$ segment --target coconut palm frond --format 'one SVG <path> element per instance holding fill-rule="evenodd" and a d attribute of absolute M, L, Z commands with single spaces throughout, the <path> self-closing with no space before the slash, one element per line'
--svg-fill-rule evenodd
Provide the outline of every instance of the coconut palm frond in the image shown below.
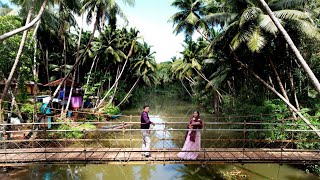
<path fill-rule="evenodd" d="M 259 17 L 259 27 L 266 31 L 267 32 L 275 35 L 278 31 L 278 29 L 274 23 L 271 19 L 270 16 L 266 15 L 262 15 L 262 13 Z M 279 20 L 282 25 L 283 22 L 280 18 Z"/>
<path fill-rule="evenodd" d="M 280 19 L 286 20 L 299 19 L 309 19 L 310 17 L 310 16 L 307 12 L 303 12 L 298 10 L 293 10 L 288 9 L 284 10 L 274 11 L 275 16 Z"/>
<path fill-rule="evenodd" d="M 202 67 L 200 63 L 195 59 L 192 59 L 191 67 L 195 69 L 200 70 Z"/>
<path fill-rule="evenodd" d="M 295 21 L 299 27 L 300 30 L 310 38 L 315 38 L 319 40 L 320 40 L 320 34 L 319 29 L 315 27 L 312 23 L 308 22 L 309 21 L 299 20 L 298 19 L 296 20 Z"/>
<path fill-rule="evenodd" d="M 245 23 L 253 20 L 254 19 L 258 18 L 259 16 L 262 12 L 263 11 L 259 8 L 255 7 L 250 7 L 246 9 L 242 14 L 240 18 L 240 21 L 239 26 L 242 27 Z"/>
<path fill-rule="evenodd" d="M 264 47 L 266 43 L 266 39 L 264 37 L 261 33 L 259 29 L 260 28 L 256 28 L 254 32 L 252 33 L 250 38 L 248 42 L 247 41 L 247 45 L 250 50 L 250 51 L 255 52 L 260 52 L 260 50 Z"/>
<path fill-rule="evenodd" d="M 230 22 L 234 20 L 236 18 L 237 14 L 235 13 L 229 13 L 223 12 L 221 13 L 210 13 L 204 17 L 204 21 L 209 22 L 217 22 L 221 23 Z"/>
<path fill-rule="evenodd" d="M 270 4 L 270 8 L 275 9 L 288 9 L 300 7 L 304 5 L 312 3 L 313 0 L 277 0 L 275 1 Z"/>
<path fill-rule="evenodd" d="M 236 36 L 232 39 L 231 44 L 232 49 L 235 50 L 242 44 L 240 43 L 247 42 L 251 39 L 252 35 L 252 34 L 254 30 L 249 28 L 249 29 L 242 31 L 238 32 Z"/>
<path fill-rule="evenodd" d="M 186 22 L 190 23 L 188 24 L 196 25 L 197 21 L 198 23 L 199 18 L 192 12 L 187 16 L 186 21 Z"/>
<path fill-rule="evenodd" d="M 135 0 L 122 0 L 123 3 L 128 5 L 132 7 L 135 5 Z"/>

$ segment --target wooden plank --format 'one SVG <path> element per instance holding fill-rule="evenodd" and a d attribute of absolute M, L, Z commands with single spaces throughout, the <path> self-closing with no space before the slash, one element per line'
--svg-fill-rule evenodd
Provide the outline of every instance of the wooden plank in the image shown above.
<path fill-rule="evenodd" d="M 49 148 L 45 149 L 37 148 L 28 148 L 24 149 L 15 149 L 11 151 L 6 150 L 6 154 L 0 154 L 0 164 L 19 163 L 57 162 L 88 161 L 98 161 L 98 163 L 122 163 L 139 162 L 159 164 L 166 163 L 175 163 L 171 161 L 176 161 L 177 163 L 198 162 L 198 163 L 211 161 L 222 162 L 260 162 L 295 162 L 295 163 L 315 162 L 319 163 L 320 159 L 319 151 L 296 152 L 293 150 L 285 150 L 282 152 L 278 150 L 266 149 L 259 149 L 213 148 L 206 149 L 206 156 L 201 152 L 197 160 L 192 161 L 181 159 L 177 156 L 179 149 L 177 148 L 167 149 L 157 148 L 151 150 L 152 158 L 146 158 L 141 155 L 140 148 L 64 148 Z M 171 150 L 177 152 L 170 152 Z"/>

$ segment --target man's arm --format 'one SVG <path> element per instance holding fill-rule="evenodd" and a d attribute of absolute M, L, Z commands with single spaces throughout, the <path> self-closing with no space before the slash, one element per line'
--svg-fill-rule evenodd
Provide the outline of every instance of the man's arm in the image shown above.
<path fill-rule="evenodd" d="M 151 122 L 146 113 L 143 113 L 143 118 L 146 124 L 154 124 L 152 121 Z"/>

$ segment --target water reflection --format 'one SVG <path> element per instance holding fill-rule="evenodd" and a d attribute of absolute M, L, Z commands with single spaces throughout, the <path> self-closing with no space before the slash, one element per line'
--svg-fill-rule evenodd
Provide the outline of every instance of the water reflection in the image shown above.
<path fill-rule="evenodd" d="M 153 132 L 153 137 L 151 137 L 157 141 L 154 143 L 156 144 L 152 144 L 152 147 L 157 148 L 172 148 L 176 147 L 175 143 L 171 140 L 166 140 L 164 139 L 168 139 L 172 138 L 171 132 L 166 130 L 166 126 L 164 123 L 166 122 L 159 116 L 150 116 L 151 121 L 155 123 L 160 123 L 162 124 L 157 124 L 152 128 Z M 162 139 L 160 140 L 156 140 L 157 139 Z"/>
<path fill-rule="evenodd" d="M 71 166 L 65 165 L 45 166 L 33 166 L 23 170 L 12 171 L 6 174 L 0 173 L 1 180 L 79 180 L 116 180 L 120 179 L 131 180 L 154 180 L 171 180 L 182 179 L 186 180 L 207 179 L 237 179 L 244 180 L 248 179 L 261 180 L 269 179 L 290 180 L 308 180 L 310 179 L 315 180 L 320 178 L 313 175 L 304 173 L 304 172 L 285 165 L 281 166 L 277 165 L 259 164 L 247 164 L 245 165 L 164 165 L 125 165 L 127 166 L 119 165 L 75 165 Z"/>

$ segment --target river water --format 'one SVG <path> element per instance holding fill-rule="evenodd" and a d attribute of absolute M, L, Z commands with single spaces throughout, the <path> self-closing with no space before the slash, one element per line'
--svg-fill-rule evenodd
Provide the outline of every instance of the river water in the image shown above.
<path fill-rule="evenodd" d="M 291 180 L 311 180 L 320 178 L 296 168 L 288 165 L 270 164 L 230 164 L 208 165 L 119 165 L 108 165 L 91 164 L 87 165 L 50 165 L 46 166 L 40 165 L 36 165 L 17 169 L 12 171 L 0 173 L 0 180 L 12 179 L 21 180 L 74 180 L 132 180 L 147 180 L 151 179 L 158 180 L 195 179 L 242 179 L 263 180 L 268 179 Z M 161 96 L 150 99 L 148 103 L 150 106 L 150 116 L 151 120 L 157 123 L 170 122 L 187 122 L 194 110 L 200 110 L 203 121 L 209 121 L 210 114 L 205 113 L 190 103 L 178 100 L 169 99 Z M 184 135 L 174 131 L 169 131 L 164 134 L 164 125 L 155 125 L 152 137 L 152 147 L 181 147 L 184 142 L 180 140 L 170 141 L 172 140 L 160 141 L 154 139 L 163 138 L 173 138 Z M 129 115 L 138 116 L 142 108 L 134 108 L 124 111 L 124 114 Z M 140 138 L 140 132 L 136 132 L 135 135 Z M 139 118 L 133 118 L 133 121 L 139 121 Z M 142 106 L 143 101 L 141 104 L 137 104 L 138 107 Z M 140 143 L 134 146 L 139 147 Z M 126 121 L 126 119 L 122 119 L 121 121 Z M 224 137 L 224 134 L 219 135 Z"/>

